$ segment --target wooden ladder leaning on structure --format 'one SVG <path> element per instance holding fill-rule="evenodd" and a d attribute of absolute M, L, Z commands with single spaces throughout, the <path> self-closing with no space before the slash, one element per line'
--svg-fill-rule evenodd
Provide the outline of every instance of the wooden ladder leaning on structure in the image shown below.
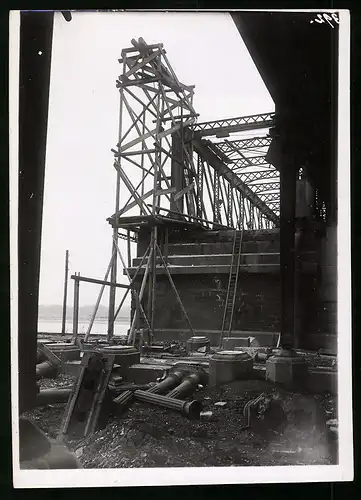
<path fill-rule="evenodd" d="M 235 230 L 234 233 L 232 255 L 226 298 L 223 316 L 221 334 L 219 347 L 221 347 L 225 330 L 229 334 L 231 332 L 234 314 L 235 303 L 237 288 L 239 272 L 241 261 L 242 249 L 243 229 L 240 231 Z"/>

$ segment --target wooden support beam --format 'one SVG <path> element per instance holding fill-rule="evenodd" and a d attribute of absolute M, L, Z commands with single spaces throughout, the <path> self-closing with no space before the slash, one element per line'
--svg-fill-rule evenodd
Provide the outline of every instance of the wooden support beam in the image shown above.
<path fill-rule="evenodd" d="M 174 120 L 187 119 L 194 118 L 199 116 L 199 114 L 194 115 L 192 114 L 187 114 L 185 115 L 177 115 L 172 117 L 162 118 L 161 122 L 174 121 Z M 154 119 L 153 122 L 155 122 Z"/>
<path fill-rule="evenodd" d="M 103 284 L 99 293 L 93 313 L 85 336 L 85 342 L 87 341 L 91 331 L 101 300 L 104 292 L 105 286 L 105 284 Z M 115 249 L 113 249 L 113 252 L 106 272 L 104 277 L 104 281 L 106 281 L 107 280 L 112 267 L 115 256 Z"/>
<path fill-rule="evenodd" d="M 133 44 L 133 40 L 132 43 L 134 46 L 134 48 L 130 48 L 122 49 L 121 53 L 122 59 L 118 59 L 119 63 L 124 63 L 123 58 L 128 54 L 140 52 L 140 49 Z M 159 43 L 160 44 L 153 44 L 147 45 L 147 49 L 148 51 L 159 48 L 163 48 L 163 44 Z"/>
<path fill-rule="evenodd" d="M 79 304 L 79 291 L 80 273 L 76 274 L 78 275 L 71 276 L 72 279 L 75 279 L 74 284 L 73 310 L 73 330 L 72 341 L 74 344 L 78 334 L 78 326 Z"/>
<path fill-rule="evenodd" d="M 134 198 L 139 207 L 140 207 L 141 213 L 146 215 L 146 210 L 143 208 L 147 206 L 140 200 L 140 196 L 138 195 L 136 190 L 131 182 L 123 170 L 119 163 L 115 162 L 114 165 L 115 168 L 118 172 L 122 180 L 129 191 Z"/>
<path fill-rule="evenodd" d="M 130 133 L 133 129 L 135 125 L 142 120 L 143 124 L 144 124 L 145 117 L 147 112 L 155 115 L 151 108 L 152 104 L 154 107 L 154 102 L 156 95 L 150 99 L 148 103 L 146 104 L 128 89 L 122 89 L 124 94 L 124 90 L 140 103 L 142 107 L 142 111 L 138 114 L 127 130 L 120 138 L 117 147 L 120 147 Z"/>
<path fill-rule="evenodd" d="M 131 69 L 126 72 L 122 77 L 128 77 L 132 75 L 137 71 L 153 60 L 157 57 L 161 55 L 161 53 L 159 49 L 158 51 L 154 51 L 152 54 L 145 58 L 139 63 L 131 67 Z"/>
<path fill-rule="evenodd" d="M 158 227 L 154 225 L 153 232 L 154 236 L 153 237 L 154 250 L 152 258 L 151 269 L 150 279 L 151 287 L 151 293 L 148 299 L 150 301 L 151 307 L 150 322 L 152 335 L 154 335 L 155 320 L 156 302 L 156 283 L 157 273 L 156 275 L 157 257 L 156 251 L 158 236 Z"/>
<path fill-rule="evenodd" d="M 128 204 L 119 211 L 118 214 L 113 214 L 112 217 L 118 217 L 124 214 L 128 211 L 135 207 L 135 206 L 139 205 L 139 201 L 143 201 L 153 195 L 154 190 L 152 188 L 151 190 L 141 196 L 135 201 L 132 202 Z"/>
<path fill-rule="evenodd" d="M 132 151 L 121 153 L 117 153 L 113 156 L 119 157 L 136 156 L 138 155 L 151 154 L 155 153 L 157 150 L 153 148 L 152 149 L 148 149 L 147 148 L 140 150 Z M 144 140 L 141 136 L 139 139 L 139 143 L 140 142 Z"/>
<path fill-rule="evenodd" d="M 103 285 L 121 288 L 126 288 L 124 289 L 130 288 L 130 285 L 126 285 L 117 283 L 113 283 L 108 281 L 91 278 L 86 277 L 78 275 L 73 275 L 72 274 L 71 279 L 75 280 L 75 282 L 80 282 L 80 281 Z"/>
<path fill-rule="evenodd" d="M 160 196 L 170 194 L 172 194 L 176 192 L 176 188 L 172 187 L 171 187 L 167 189 L 159 189 L 155 191 L 155 196 Z"/>
<path fill-rule="evenodd" d="M 67 297 L 68 281 L 69 261 L 69 250 L 66 250 L 65 263 L 65 267 L 64 288 L 63 304 L 62 319 L 62 332 L 61 330 L 62 335 L 65 335 L 66 325 L 66 317 Z"/>
<path fill-rule="evenodd" d="M 141 304 L 139 299 L 138 294 L 133 285 L 138 274 L 148 254 L 150 247 L 150 243 L 132 279 L 127 268 L 124 259 L 116 242 L 116 248 L 124 269 L 129 281 L 130 285 L 118 307 L 116 312 L 114 316 L 114 321 L 115 321 L 120 311 L 122 306 L 124 303 L 130 289 L 132 295 L 135 299 L 137 305 L 137 309 L 139 309 L 138 316 L 141 312 L 146 323 L 148 328 L 150 328 L 150 324 Z"/>
<path fill-rule="evenodd" d="M 151 137 L 156 133 L 156 129 L 154 129 L 149 132 L 131 141 L 120 147 L 120 148 L 119 152 L 115 153 L 115 156 L 121 156 L 121 152 L 122 153 L 131 147 L 142 142 Z"/>
<path fill-rule="evenodd" d="M 193 181 L 191 184 L 187 186 L 183 189 L 175 194 L 173 198 L 174 198 L 174 201 L 176 201 L 182 197 L 187 193 L 194 189 L 195 185 Z"/>
<path fill-rule="evenodd" d="M 218 227 L 216 228 L 221 228 L 225 229 L 229 226 L 225 226 L 219 223 L 218 223 L 208 220 L 193 215 L 182 213 L 177 212 L 163 208 L 159 208 L 160 211 L 163 211 L 173 215 L 183 216 L 184 217 L 190 219 L 191 222 L 195 222 L 193 220 L 206 223 L 208 225 L 212 225 Z"/>
<path fill-rule="evenodd" d="M 179 123 L 176 125 L 158 134 L 158 138 L 160 139 L 180 130 L 181 126 L 186 127 L 191 125 L 195 120 L 195 118 L 191 118 L 191 119 L 186 120 L 183 124 Z"/>
<path fill-rule="evenodd" d="M 154 103 L 155 100 L 157 96 L 158 90 L 156 89 L 151 89 L 155 91 L 155 93 L 153 97 L 148 94 L 147 95 L 149 100 L 150 101 L 146 104 L 128 88 L 125 88 L 126 93 L 128 94 L 134 99 L 142 106 L 143 106 L 143 113 L 138 116 L 144 116 L 144 112 L 147 111 L 155 117 L 157 117 L 156 111 L 156 107 Z M 145 85 L 139 85 L 142 88 L 147 86 Z M 155 110 L 150 109 L 152 105 Z M 122 136 L 122 141 L 124 140 L 125 136 Z M 126 135 L 128 134 L 130 130 L 129 129 Z M 130 129 L 134 126 L 132 125 L 131 125 Z"/>

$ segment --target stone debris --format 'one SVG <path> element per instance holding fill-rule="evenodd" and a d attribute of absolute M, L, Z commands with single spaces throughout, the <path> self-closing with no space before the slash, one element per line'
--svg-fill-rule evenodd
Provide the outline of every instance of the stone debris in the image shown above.
<path fill-rule="evenodd" d="M 337 462 L 337 447 L 328 443 L 337 443 L 338 432 L 328 432 L 322 435 L 322 420 L 318 406 L 322 407 L 325 421 L 332 421 L 324 430 L 337 426 L 336 413 L 325 415 L 335 408 L 335 400 L 331 395 L 315 396 L 303 396 L 277 389 L 266 381 L 258 380 L 244 380 L 213 388 L 206 386 L 192 397 L 202 401 L 203 409 L 199 420 L 190 421 L 177 413 L 136 402 L 121 416 L 112 415 L 106 428 L 97 431 L 85 439 L 69 441 L 69 449 L 74 452 L 83 468 L 171 467 L 300 465 L 329 465 Z M 62 404 L 53 408 L 49 407 L 34 409 L 29 416 L 49 437 L 56 438 L 66 405 Z M 244 409 L 248 402 L 253 401 L 261 395 L 262 399 L 255 409 L 250 428 L 244 431 Z M 69 384 L 70 378 L 62 376 L 55 381 L 42 381 L 41 385 Z"/>
<path fill-rule="evenodd" d="M 55 379 L 40 379 L 38 382 L 40 389 L 44 389 L 59 388 L 69 387 L 74 385 L 76 380 L 76 377 L 71 376 L 71 375 L 59 374 L 57 378 Z"/>
<path fill-rule="evenodd" d="M 326 423 L 326 424 L 328 428 L 331 432 L 338 433 L 338 420 L 336 419 L 329 419 Z"/>
<path fill-rule="evenodd" d="M 338 420 L 336 419 L 330 419 L 327 421 L 327 425 L 332 426 L 337 426 L 338 424 Z"/>
<path fill-rule="evenodd" d="M 200 417 L 206 419 L 208 419 L 212 417 L 213 416 L 213 412 L 211 411 L 202 411 L 204 412 L 200 412 Z"/>

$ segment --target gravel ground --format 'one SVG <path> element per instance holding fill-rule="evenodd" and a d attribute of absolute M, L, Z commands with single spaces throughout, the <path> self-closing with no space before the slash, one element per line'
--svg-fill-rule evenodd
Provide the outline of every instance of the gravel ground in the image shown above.
<path fill-rule="evenodd" d="M 191 421 L 180 415 L 161 408 L 136 402 L 121 416 L 111 415 L 107 427 L 82 440 L 73 441 L 68 444 L 70 449 L 75 452 L 83 468 L 158 467 L 276 465 L 317 465 L 337 463 L 337 443 L 330 438 L 325 425 L 326 419 L 337 418 L 334 399 L 330 396 L 303 396 L 282 391 L 266 381 L 235 381 L 216 390 L 204 388 L 193 396 L 203 401 L 204 416 L 198 421 Z M 50 438 L 56 437 L 66 405 L 60 404 L 39 408 L 27 414 Z M 262 393 L 266 394 L 251 421 L 251 428 L 244 430 L 243 410 L 246 403 Z M 60 376 L 55 380 L 41 380 L 41 388 L 69 386 L 74 380 L 70 377 Z M 217 402 L 226 403 L 216 406 Z"/>

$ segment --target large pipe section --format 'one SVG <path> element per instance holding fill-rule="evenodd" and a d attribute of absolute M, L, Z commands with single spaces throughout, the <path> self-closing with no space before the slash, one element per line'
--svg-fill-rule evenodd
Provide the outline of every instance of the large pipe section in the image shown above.
<path fill-rule="evenodd" d="M 196 391 L 198 385 L 202 382 L 203 374 L 200 372 L 196 373 L 193 373 L 187 376 L 180 384 L 167 394 L 167 397 L 179 399 L 185 397 L 190 394 Z"/>
<path fill-rule="evenodd" d="M 39 392 L 36 398 L 36 406 L 40 406 L 54 404 L 65 403 L 67 402 L 72 391 L 72 388 L 55 388 L 53 389 L 44 389 Z"/>
<path fill-rule="evenodd" d="M 57 367 L 53 365 L 49 360 L 43 362 L 36 365 L 36 379 L 38 380 L 41 378 L 51 377 L 55 376 L 55 375 L 57 371 Z"/>
<path fill-rule="evenodd" d="M 199 418 L 202 407 L 202 403 L 196 400 L 192 401 L 184 401 L 165 396 L 158 394 L 149 393 L 149 391 L 136 390 L 134 393 L 134 398 L 142 402 L 158 405 L 179 412 L 183 415 L 189 418 Z"/>
<path fill-rule="evenodd" d="M 124 411 L 126 407 L 130 404 L 133 399 L 133 395 L 134 391 L 128 390 L 123 392 L 113 400 L 113 405 L 114 403 L 117 407 L 118 412 L 120 412 Z"/>
<path fill-rule="evenodd" d="M 137 390 L 133 391 L 126 391 L 112 401 L 117 405 L 119 411 L 123 411 L 127 406 L 134 399 L 145 403 L 157 405 L 169 409 L 180 412 L 180 413 L 188 418 L 199 418 L 202 405 L 200 401 L 184 401 L 157 394 L 151 393 L 148 391 Z"/>
<path fill-rule="evenodd" d="M 164 394 L 168 392 L 174 388 L 181 383 L 183 379 L 187 372 L 179 370 L 171 373 L 163 380 L 149 389 L 147 392 L 155 394 Z"/>
<path fill-rule="evenodd" d="M 42 350 L 38 348 L 37 350 L 37 354 L 36 363 L 39 364 L 46 360 L 47 358 L 45 354 Z"/>

